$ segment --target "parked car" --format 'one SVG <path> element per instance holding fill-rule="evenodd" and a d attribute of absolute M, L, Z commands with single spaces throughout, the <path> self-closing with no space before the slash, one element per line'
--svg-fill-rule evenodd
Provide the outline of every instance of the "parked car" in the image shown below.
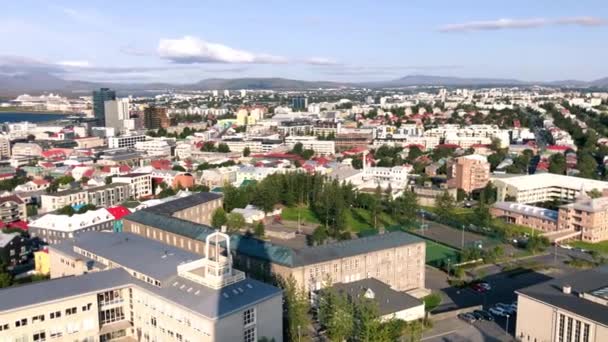
<path fill-rule="evenodd" d="M 475 310 L 474 313 L 475 314 L 480 317 L 481 317 L 480 319 L 488 321 L 492 321 L 494 320 L 493 316 L 489 312 L 482 310 Z"/>
<path fill-rule="evenodd" d="M 559 245 L 560 248 L 569 249 L 567 250 L 572 250 L 573 248 L 572 246 L 568 245 Z"/>
<path fill-rule="evenodd" d="M 469 323 L 472 323 L 476 321 L 476 320 L 475 316 L 470 313 L 462 313 L 457 315 L 458 318 L 465 321 Z"/>
<path fill-rule="evenodd" d="M 509 305 L 502 303 L 498 303 L 494 306 L 501 309 L 507 314 L 511 315 L 515 313 L 516 312 L 516 308 L 514 308 L 510 305 Z"/>
<path fill-rule="evenodd" d="M 489 311 L 492 315 L 497 316 L 506 316 L 508 313 L 503 309 L 499 307 L 493 307 L 489 309 Z"/>

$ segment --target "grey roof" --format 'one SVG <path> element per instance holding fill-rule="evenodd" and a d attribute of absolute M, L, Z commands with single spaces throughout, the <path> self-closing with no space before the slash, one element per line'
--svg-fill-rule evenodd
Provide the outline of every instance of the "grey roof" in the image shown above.
<path fill-rule="evenodd" d="M 151 207 L 144 209 L 144 211 L 150 212 L 158 214 L 168 215 L 172 215 L 174 212 L 183 210 L 191 207 L 218 199 L 223 196 L 220 194 L 208 192 L 199 192 L 201 193 L 196 193 L 189 196 L 183 197 L 170 201 Z"/>
<path fill-rule="evenodd" d="M 200 255 L 189 252 L 152 239 L 148 239 L 139 235 L 131 233 L 122 233 L 100 232 L 91 231 L 82 233 L 72 239 L 67 240 L 57 245 L 57 249 L 62 250 L 72 250 L 76 246 L 90 252 L 108 259 L 115 263 L 149 276 L 162 282 L 176 274 L 177 266 L 181 263 L 200 259 Z"/>
<path fill-rule="evenodd" d="M 524 215 L 531 216 L 552 221 L 557 221 L 558 217 L 558 211 L 548 209 L 529 205 L 516 202 L 508 202 L 500 201 L 495 203 L 494 203 L 493 207 L 503 210 L 518 213 Z"/>
<path fill-rule="evenodd" d="M 154 206 L 132 213 L 124 218 L 128 220 L 150 226 L 170 232 L 195 239 L 204 240 L 207 236 L 215 231 L 212 227 L 177 218 L 153 212 L 149 210 L 157 206 Z"/>
<path fill-rule="evenodd" d="M 66 277 L 9 288 L 0 290 L 0 312 L 67 298 L 103 291 L 107 289 L 123 287 L 134 285 L 211 319 L 216 319 L 281 294 L 281 290 L 273 286 L 251 279 L 244 280 L 217 290 L 195 283 L 175 275 L 167 284 L 160 287 L 149 284 L 131 276 L 128 272 L 121 268 L 115 268 L 110 270 L 90 273 L 84 275 L 72 277 Z"/>
<path fill-rule="evenodd" d="M 120 268 L 116 268 L 108 271 L 89 273 L 81 276 L 60 278 L 18 286 L 11 287 L 0 290 L 0 312 L 33 305 L 38 305 L 44 302 L 52 301 L 99 291 L 106 289 L 122 286 L 129 283 L 132 279 L 126 271 Z"/>
<path fill-rule="evenodd" d="M 86 191 L 86 190 L 79 188 L 74 188 L 76 189 L 71 189 L 59 191 L 54 193 L 47 193 L 43 195 L 55 197 L 60 197 L 69 195 L 73 194 L 82 193 Z"/>
<path fill-rule="evenodd" d="M 379 314 L 382 316 L 396 313 L 400 311 L 423 305 L 422 301 L 404 292 L 399 292 L 393 289 L 388 285 L 374 278 L 367 278 L 361 280 L 349 283 L 338 283 L 333 285 L 334 289 L 341 293 L 345 293 L 352 299 L 356 301 L 360 299 L 364 296 L 365 292 L 369 289 L 374 292 L 374 299 L 378 304 Z"/>
<path fill-rule="evenodd" d="M 608 286 L 608 266 L 603 266 L 589 270 L 580 272 L 569 276 L 557 279 L 553 279 L 543 283 L 522 289 L 516 292 L 534 299 L 576 314 L 604 325 L 608 327 L 608 306 L 602 305 L 581 297 L 580 294 L 588 294 L 596 290 Z M 571 285 L 571 293 L 567 294 L 562 291 L 564 285 Z"/>
<path fill-rule="evenodd" d="M 7 246 L 15 237 L 20 236 L 20 234 L 16 232 L 14 233 L 4 233 L 0 232 L 0 248 L 3 248 Z"/>

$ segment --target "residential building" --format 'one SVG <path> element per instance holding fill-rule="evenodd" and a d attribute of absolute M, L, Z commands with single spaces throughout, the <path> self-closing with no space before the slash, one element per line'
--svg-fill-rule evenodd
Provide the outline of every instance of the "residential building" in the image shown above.
<path fill-rule="evenodd" d="M 586 191 L 598 190 L 600 192 L 608 188 L 608 182 L 596 180 L 570 176 L 547 173 L 538 173 L 531 175 L 527 175 L 508 177 L 496 177 L 492 179 L 492 183 L 497 189 L 497 197 L 498 201 L 512 201 L 526 204 L 551 201 L 555 200 L 572 202 L 579 195 L 582 188 Z"/>
<path fill-rule="evenodd" d="M 41 157 L 43 150 L 41 146 L 35 143 L 15 143 L 13 146 L 11 151 L 12 157 Z"/>
<path fill-rule="evenodd" d="M 0 221 L 5 224 L 17 221 L 26 221 L 27 217 L 26 203 L 20 198 L 17 195 L 1 196 L 0 199 Z"/>
<path fill-rule="evenodd" d="M 330 140 L 318 140 L 318 138 L 313 136 L 289 136 L 285 138 L 286 145 L 291 149 L 298 143 L 302 144 L 303 150 L 312 150 L 318 155 L 333 155 L 335 152 L 335 142 Z"/>
<path fill-rule="evenodd" d="M 11 340 L 43 341 L 52 339 L 86 341 L 181 341 L 186 342 L 237 341 L 254 342 L 264 338 L 282 342 L 282 294 L 280 289 L 245 277 L 244 273 L 233 268 L 231 255 L 221 255 L 218 248 L 207 248 L 203 257 L 132 234 L 88 232 L 72 240 L 49 248 L 52 280 L 0 290 L 0 312 L 1 334 Z M 208 237 L 217 244 L 231 245 L 224 234 L 216 233 Z"/>
<path fill-rule="evenodd" d="M 93 113 L 98 125 L 103 125 L 106 123 L 105 106 L 106 101 L 116 100 L 116 95 L 115 91 L 108 88 L 101 88 L 98 90 L 93 91 Z"/>
<path fill-rule="evenodd" d="M 165 107 L 151 106 L 144 109 L 144 127 L 147 129 L 151 129 L 168 128 L 170 125 L 169 117 L 167 115 L 167 108 Z"/>
<path fill-rule="evenodd" d="M 105 139 L 104 139 L 100 137 L 90 136 L 92 137 L 86 137 L 76 138 L 73 140 L 77 143 L 77 148 L 82 149 L 89 149 L 104 146 L 105 144 Z"/>
<path fill-rule="evenodd" d="M 44 194 L 41 195 L 41 206 L 40 211 L 44 213 L 57 210 L 65 206 L 69 206 L 76 207 L 88 204 L 105 207 L 116 205 L 126 201 L 132 194 L 132 186 L 130 183 L 114 181 L 117 177 L 113 177 L 113 183 L 101 186 L 84 189 L 76 189 Z"/>
<path fill-rule="evenodd" d="M 112 178 L 112 183 L 125 183 L 129 184 L 131 188 L 130 193 L 133 198 L 138 199 L 142 197 L 146 197 L 152 195 L 152 176 L 148 173 L 130 173 L 128 174 L 116 176 Z"/>
<path fill-rule="evenodd" d="M 7 136 L 1 136 L 0 139 L 0 159 L 8 159 L 11 157 L 11 153 L 10 140 Z"/>
<path fill-rule="evenodd" d="M 435 203 L 437 197 L 444 194 L 446 191 L 453 199 L 457 199 L 457 189 L 448 187 L 445 183 L 438 186 L 434 186 L 429 182 L 422 186 L 414 185 L 411 190 L 416 194 L 417 201 L 419 205 L 423 206 L 427 206 L 434 207 Z"/>
<path fill-rule="evenodd" d="M 14 233 L 4 233 L 0 232 L 0 264 L 3 264 L 9 267 L 13 267 L 27 261 L 30 250 L 30 246 L 29 239 L 16 232 Z M 0 338 L 2 335 L 0 332 Z"/>
<path fill-rule="evenodd" d="M 372 143 L 373 139 L 373 133 L 367 133 L 364 132 L 360 133 L 340 133 L 336 135 L 335 141 L 336 151 L 342 151 L 359 147 L 366 148 Z"/>
<path fill-rule="evenodd" d="M 577 198 L 575 202 L 568 204 L 559 207 L 559 217 L 558 221 L 559 229 L 568 230 L 573 230 L 581 232 L 580 240 L 592 243 L 608 240 L 608 197 L 603 197 L 592 199 L 584 193 Z"/>
<path fill-rule="evenodd" d="M 169 142 L 171 141 L 164 139 L 152 139 L 148 140 L 140 141 L 136 142 L 134 146 L 135 150 L 142 152 L 145 152 L 149 156 L 172 156 L 172 146 Z"/>
<path fill-rule="evenodd" d="M 146 141 L 147 137 L 142 134 L 140 135 L 126 135 L 115 137 L 108 137 L 108 146 L 110 149 L 123 148 L 127 148 L 134 147 L 137 142 L 141 142 Z"/>
<path fill-rule="evenodd" d="M 46 243 L 51 245 L 59 243 L 67 239 L 71 239 L 84 232 L 92 231 L 111 230 L 113 229 L 114 216 L 105 208 L 99 208 L 101 209 L 91 210 L 81 214 L 75 214 L 71 216 L 52 214 L 46 214 L 31 222 L 28 229 L 32 237 L 36 237 Z"/>
<path fill-rule="evenodd" d="M 128 97 L 121 99 L 114 99 L 105 101 L 104 105 L 105 121 L 105 126 L 114 128 L 116 132 L 121 132 L 125 131 L 125 121 L 130 119 L 129 105 L 130 105 Z"/>
<path fill-rule="evenodd" d="M 599 342 L 608 341 L 608 266 L 603 266 L 593 269 L 579 272 L 565 277 L 552 279 L 546 282 L 515 291 L 518 296 L 517 304 L 516 327 L 515 337 L 521 341 L 562 341 Z"/>
<path fill-rule="evenodd" d="M 45 247 L 45 248 L 34 252 L 34 256 L 35 268 L 36 273 L 40 275 L 50 275 L 50 257 L 48 252 L 48 248 Z"/>
<path fill-rule="evenodd" d="M 307 109 L 308 105 L 308 98 L 304 96 L 296 96 L 292 98 L 292 107 L 294 111 L 303 111 Z"/>
<path fill-rule="evenodd" d="M 461 189 L 468 193 L 485 187 L 490 179 L 490 164 L 485 156 L 477 155 L 467 155 L 456 159 L 456 163 L 452 167 L 450 174 L 451 177 L 450 184 L 459 189 Z"/>
<path fill-rule="evenodd" d="M 530 227 L 543 232 L 554 232 L 562 228 L 558 225 L 558 211 L 533 206 L 515 202 L 508 202 L 498 201 L 490 209 L 491 216 L 500 218 L 506 222 L 519 225 Z M 566 230 L 569 228 L 563 228 Z"/>

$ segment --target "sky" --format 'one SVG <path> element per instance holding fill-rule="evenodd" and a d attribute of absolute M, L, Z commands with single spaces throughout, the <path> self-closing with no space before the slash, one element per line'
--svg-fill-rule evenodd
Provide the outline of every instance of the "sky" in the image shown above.
<path fill-rule="evenodd" d="M 21 0 L 3 2 L 0 14 L 0 73 L 11 74 L 41 70 L 68 79 L 115 82 L 160 82 L 189 83 L 208 78 L 277 77 L 308 80 L 355 81 L 391 80 L 408 75 L 430 75 L 470 77 L 510 78 L 528 81 L 546 81 L 571 79 L 592 80 L 608 76 L 608 4 L 603 0 L 524 0 L 498 1 L 448 0 L 304 1 L 246 0 L 102 1 Z"/>

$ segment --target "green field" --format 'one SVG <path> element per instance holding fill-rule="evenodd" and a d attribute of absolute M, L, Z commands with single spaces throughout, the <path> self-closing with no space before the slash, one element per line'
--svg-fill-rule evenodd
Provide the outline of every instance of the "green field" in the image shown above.
<path fill-rule="evenodd" d="M 313 224 L 320 224 L 319 220 L 318 220 L 314 214 L 308 207 L 303 206 L 301 207 L 284 207 L 281 215 L 282 219 L 289 221 L 298 221 L 298 214 L 299 212 L 301 221 Z"/>
<path fill-rule="evenodd" d="M 574 247 L 579 248 L 580 248 L 591 251 L 596 251 L 603 254 L 607 254 L 608 256 L 608 241 L 604 241 L 596 243 L 589 243 L 581 241 L 574 241 L 576 242 L 568 243 L 568 244 Z"/>
<path fill-rule="evenodd" d="M 427 264 L 436 262 L 443 259 L 450 258 L 452 264 L 459 262 L 459 254 L 458 250 L 446 246 L 435 242 L 434 241 L 426 240 L 426 262 Z"/>

